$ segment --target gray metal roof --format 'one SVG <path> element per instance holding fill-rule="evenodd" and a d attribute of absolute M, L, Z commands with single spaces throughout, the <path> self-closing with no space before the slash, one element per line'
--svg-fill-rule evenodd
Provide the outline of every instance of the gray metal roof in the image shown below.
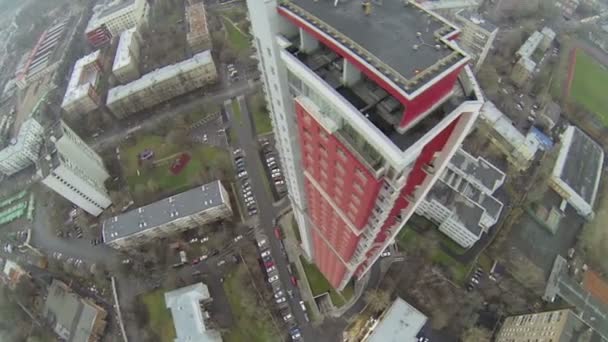
<path fill-rule="evenodd" d="M 44 316 L 57 334 L 67 341 L 74 342 L 83 342 L 88 341 L 94 323 L 98 314 L 98 309 L 83 301 L 81 297 L 72 291 L 67 285 L 60 281 L 54 279 L 49 288 L 44 308 Z"/>
<path fill-rule="evenodd" d="M 450 161 L 447 167 L 459 169 L 467 175 L 475 179 L 482 185 L 492 192 L 496 190 L 499 186 L 503 184 L 505 179 L 505 173 L 483 158 L 479 157 L 474 157 L 462 149 L 458 149 Z"/>
<path fill-rule="evenodd" d="M 604 152 L 599 145 L 577 127 L 571 126 L 572 133 L 570 133 L 571 139 L 564 139 L 562 149 L 559 154 L 567 153 L 559 177 L 590 205 L 593 205 L 601 173 L 601 166 L 603 163 Z"/>
<path fill-rule="evenodd" d="M 428 318 L 422 313 L 401 298 L 397 298 L 386 312 L 381 316 L 381 320 L 376 327 L 367 342 L 413 342 L 417 341 L 417 336 L 426 323 Z"/>
<path fill-rule="evenodd" d="M 217 330 L 208 329 L 205 325 L 205 317 L 200 306 L 200 302 L 211 298 L 207 286 L 201 282 L 165 293 L 165 303 L 167 308 L 171 310 L 174 325 L 177 337 L 173 341 L 178 342 L 222 342 L 221 334 Z"/>
<path fill-rule="evenodd" d="M 452 211 L 452 219 L 460 221 L 467 230 L 476 235 L 480 234 L 482 229 L 480 225 L 481 218 L 485 210 L 477 204 L 458 192 L 454 189 L 446 184 L 442 180 L 438 180 L 429 192 L 426 197 L 428 201 L 434 200 Z"/>
<path fill-rule="evenodd" d="M 449 46 L 437 39 L 435 33 L 442 29 L 446 30 L 439 36 L 444 36 L 456 29 L 446 22 L 412 5 L 405 6 L 402 0 L 383 0 L 382 6 L 373 0 L 371 15 L 365 16 L 360 0 L 342 0 L 334 7 L 334 1 L 324 0 L 320 1 L 306 0 L 289 0 L 288 3 L 294 4 L 319 19 L 357 44 L 408 80 L 413 78 L 420 72 L 426 70 L 442 59 L 454 52 L 454 48 Z M 463 59 L 465 55 L 460 55 L 459 59 L 431 73 L 436 75 Z M 310 22 L 314 25 L 322 29 L 320 25 Z M 438 50 L 434 45 L 440 45 Z M 416 86 L 422 86 L 423 82 Z"/>
<path fill-rule="evenodd" d="M 224 197 L 222 193 L 223 187 L 219 180 L 189 190 L 105 220 L 102 226 L 103 238 L 106 243 L 143 231 L 154 228 L 185 217 L 228 203 L 229 199 Z"/>

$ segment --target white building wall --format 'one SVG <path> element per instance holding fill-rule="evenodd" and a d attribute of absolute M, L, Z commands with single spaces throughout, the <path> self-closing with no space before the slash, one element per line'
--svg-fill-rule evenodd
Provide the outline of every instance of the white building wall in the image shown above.
<path fill-rule="evenodd" d="M 103 184 L 104 181 L 109 178 L 109 174 L 105 168 L 102 158 L 94 151 L 74 132 L 64 123 L 62 123 L 63 136 L 56 140 L 55 144 L 59 152 L 68 158 L 82 169 L 92 178 L 98 183 Z"/>
<path fill-rule="evenodd" d="M 92 184 L 66 165 L 62 164 L 55 168 L 47 177 L 42 180 L 42 183 L 49 187 L 63 197 L 94 216 L 99 216 L 103 210 L 111 205 L 111 199 L 104 189 L 100 189 Z"/>
<path fill-rule="evenodd" d="M 38 156 L 42 142 L 44 129 L 38 122 L 33 119 L 30 119 L 23 123 L 17 138 L 18 140 L 16 144 L 7 146 L 2 150 L 0 152 L 0 171 L 6 175 L 11 175 L 18 172 L 35 163 L 38 158 Z"/>
<path fill-rule="evenodd" d="M 298 30 L 295 26 L 289 24 L 276 11 L 277 4 L 276 0 L 247 0 L 251 22 L 251 30 L 254 36 L 254 42 L 263 77 L 266 97 L 271 116 L 276 145 L 284 169 L 284 173 L 295 218 L 299 228 L 302 241 L 301 246 L 308 259 L 312 260 L 313 252 L 310 231 L 310 224 L 306 213 L 307 207 L 304 189 L 304 183 L 298 139 L 295 110 L 293 99 L 288 90 L 287 77 L 287 71 L 280 58 L 280 49 L 276 40 L 276 34 L 281 31 Z"/>

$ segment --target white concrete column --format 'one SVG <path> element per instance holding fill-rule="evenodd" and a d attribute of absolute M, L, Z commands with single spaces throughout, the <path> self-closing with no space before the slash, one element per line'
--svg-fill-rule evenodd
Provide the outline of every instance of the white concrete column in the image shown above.
<path fill-rule="evenodd" d="M 300 51 L 307 53 L 309 53 L 317 49 L 319 44 L 318 40 L 311 36 L 301 28 L 299 29 L 301 38 L 300 45 Z"/>
<path fill-rule="evenodd" d="M 345 59 L 344 58 L 343 75 L 342 80 L 343 84 L 347 86 L 351 86 L 355 84 L 357 82 L 361 80 L 361 73 L 355 66 L 350 63 Z"/>

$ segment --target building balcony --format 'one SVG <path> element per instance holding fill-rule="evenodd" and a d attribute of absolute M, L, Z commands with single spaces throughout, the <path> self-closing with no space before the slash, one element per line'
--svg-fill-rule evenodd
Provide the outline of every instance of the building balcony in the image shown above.
<path fill-rule="evenodd" d="M 455 108 L 463 102 L 464 97 L 452 98 L 414 125 L 404 133 L 399 133 L 396 128 L 401 120 L 405 109 L 400 102 L 373 81 L 361 73 L 360 80 L 351 85 L 346 85 L 343 79 L 345 60 L 328 48 L 321 45 L 313 52 L 303 52 L 294 44 L 298 42 L 293 38 L 292 45 L 285 49 L 309 70 L 323 81 L 325 85 L 334 90 L 341 98 L 352 106 L 364 117 L 368 124 L 381 133 L 398 151 L 403 152 L 414 145 L 441 123 Z M 345 119 L 337 133 L 345 142 L 362 156 L 376 171 L 382 163 L 382 157 L 377 148 L 374 148 L 368 144 L 369 136 L 363 136 L 347 123 Z M 311 97 L 310 93 L 305 95 Z"/>

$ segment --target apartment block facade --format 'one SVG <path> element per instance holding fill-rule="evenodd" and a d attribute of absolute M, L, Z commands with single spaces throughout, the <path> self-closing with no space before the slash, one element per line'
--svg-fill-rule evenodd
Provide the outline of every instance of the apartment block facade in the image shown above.
<path fill-rule="evenodd" d="M 211 48 L 211 39 L 207 23 L 207 17 L 204 2 L 200 2 L 192 5 L 187 5 L 185 12 L 186 22 L 188 26 L 186 36 L 186 40 L 192 52 L 196 52 Z"/>
<path fill-rule="evenodd" d="M 105 220 L 102 225 L 102 234 L 104 243 L 115 249 L 129 248 L 146 243 L 152 240 L 204 225 L 211 222 L 232 217 L 232 211 L 228 194 L 220 181 L 215 181 L 164 199 Z"/>
<path fill-rule="evenodd" d="M 107 105 L 117 118 L 122 118 L 170 99 L 215 82 L 217 78 L 217 71 L 209 49 L 197 54 L 187 60 L 161 68 L 144 75 L 140 78 L 127 84 L 111 88 L 108 93 L 107 100 Z"/>
<path fill-rule="evenodd" d="M 143 21 L 147 20 L 147 16 L 149 11 L 149 5 L 147 0 L 108 0 L 95 6 L 93 14 L 85 30 L 86 37 L 90 44 L 97 47 L 107 43 L 114 37 L 119 35 L 123 31 L 138 25 Z"/>
<path fill-rule="evenodd" d="M 477 13 L 467 10 L 461 10 L 454 17 L 455 23 L 462 31 L 458 39 L 459 43 L 466 52 L 469 53 L 474 61 L 474 70 L 478 71 L 485 60 L 492 46 L 498 32 L 498 27 Z"/>
<path fill-rule="evenodd" d="M 102 63 L 100 49 L 83 57 L 76 61 L 61 105 L 62 109 L 70 116 L 80 115 L 85 114 L 99 107 L 101 100 L 98 90 L 99 82 L 102 71 Z"/>
<path fill-rule="evenodd" d="M 383 5 L 365 10 L 359 2 L 316 2 L 304 0 L 278 1 L 248 0 L 253 36 L 264 81 L 264 90 L 271 113 L 278 151 L 283 165 L 290 197 L 302 240 L 301 247 L 335 288 L 343 288 L 353 277 L 360 278 L 371 268 L 381 253 L 393 240 L 438 177 L 476 119 L 482 103 L 481 94 L 471 72 L 462 72 L 471 58 L 453 42 L 460 31 L 443 18 L 416 5 L 384 0 Z M 464 83 L 476 91 L 466 91 L 460 85 Z"/>
<path fill-rule="evenodd" d="M 133 28 L 126 30 L 120 34 L 120 37 L 112 67 L 112 73 L 119 82 L 123 84 L 130 82 L 140 77 L 139 66 L 140 46 L 139 37 L 136 29 L 134 26 Z"/>
<path fill-rule="evenodd" d="M 580 334 L 589 328 L 582 324 L 570 309 L 558 310 L 512 316 L 506 318 L 496 337 L 496 342 L 526 342 L 530 341 L 547 342 L 572 342 L 579 341 Z"/>
<path fill-rule="evenodd" d="M 421 203 L 416 212 L 439 225 L 439 230 L 464 248 L 472 247 L 490 227 L 496 224 L 502 211 L 503 204 L 492 195 L 505 182 L 506 174 L 483 158 L 472 156 L 460 148 L 455 154 L 441 176 L 439 180 Z"/>
<path fill-rule="evenodd" d="M 0 172 L 8 176 L 16 173 L 34 164 L 38 159 L 39 152 L 43 143 L 44 137 L 44 129 L 36 119 L 30 118 L 23 123 L 19 129 L 17 136 L 9 141 L 9 144 L 0 151 Z"/>
<path fill-rule="evenodd" d="M 108 179 L 109 175 L 100 156 L 95 152 L 62 121 L 51 128 L 38 165 L 38 171 L 44 184 L 77 206 L 94 216 L 98 216 L 112 203 L 104 184 L 104 181 Z"/>

